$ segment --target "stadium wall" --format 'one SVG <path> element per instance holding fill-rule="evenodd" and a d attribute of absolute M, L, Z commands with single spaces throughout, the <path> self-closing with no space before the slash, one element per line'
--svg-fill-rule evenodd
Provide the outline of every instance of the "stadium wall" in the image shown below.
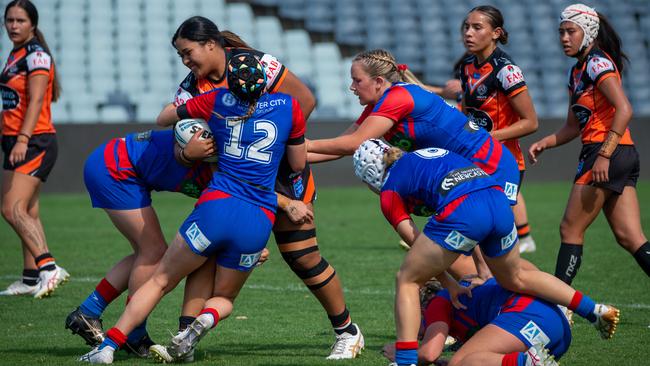
<path fill-rule="evenodd" d="M 157 127 L 140 123 L 130 123 L 126 124 L 58 124 L 59 157 L 48 182 L 44 186 L 44 192 L 84 192 L 83 175 L 84 162 L 89 153 L 101 144 L 112 138 Z M 558 149 L 545 151 L 538 166 L 528 166 L 525 181 L 571 181 L 577 165 L 580 144 L 577 139 L 571 143 Z M 313 168 L 317 184 L 321 186 L 343 186 L 360 184 L 353 174 L 351 158 L 347 157 L 336 161 L 317 165 Z M 630 127 L 641 158 L 641 179 L 650 179 L 650 124 L 650 118 L 640 118 L 632 121 Z M 307 137 L 312 139 L 334 137 L 347 128 L 349 121 L 315 121 L 309 123 Z M 533 135 L 523 139 L 522 148 L 526 150 L 534 140 L 554 131 L 563 125 L 564 120 L 542 120 L 538 131 Z"/>

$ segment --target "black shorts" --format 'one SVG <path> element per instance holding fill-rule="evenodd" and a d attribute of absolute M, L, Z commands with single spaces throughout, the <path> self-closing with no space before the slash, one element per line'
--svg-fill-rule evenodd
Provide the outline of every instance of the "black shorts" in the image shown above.
<path fill-rule="evenodd" d="M 309 165 L 307 164 L 303 170 L 297 173 L 293 172 L 289 165 L 285 155 L 280 164 L 276 180 L 275 191 L 293 200 L 300 200 L 306 203 L 313 203 L 316 198 L 316 192 L 314 179 Z"/>
<path fill-rule="evenodd" d="M 56 134 L 50 133 L 33 135 L 29 140 L 25 160 L 14 166 L 10 164 L 9 159 L 10 154 L 17 141 L 17 136 L 3 135 L 1 144 L 4 155 L 3 169 L 13 171 L 36 177 L 45 183 L 56 161 L 58 153 L 58 148 Z"/>
<path fill-rule="evenodd" d="M 525 175 L 525 170 L 520 170 L 519 188 L 519 192 L 520 192 L 522 187 Z"/>
<path fill-rule="evenodd" d="M 626 186 L 630 186 L 635 187 L 639 176 L 640 170 L 639 155 L 634 145 L 618 145 L 615 150 L 610 159 L 610 164 L 608 173 L 609 177 L 609 182 L 603 183 L 594 183 L 591 172 L 596 159 L 601 148 L 602 144 L 585 144 L 581 151 L 576 175 L 574 180 L 574 184 L 589 185 L 607 189 L 617 193 L 621 194 Z"/>

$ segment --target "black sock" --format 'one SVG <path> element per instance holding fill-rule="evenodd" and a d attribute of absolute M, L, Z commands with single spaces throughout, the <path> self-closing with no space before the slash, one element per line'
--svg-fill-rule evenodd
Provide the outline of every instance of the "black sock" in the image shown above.
<path fill-rule="evenodd" d="M 39 268 L 39 271 L 51 271 L 56 269 L 56 264 L 53 256 L 48 252 L 47 252 L 35 258 L 35 262 Z"/>
<path fill-rule="evenodd" d="M 37 284 L 39 277 L 39 270 L 35 269 L 24 269 L 23 271 L 22 278 L 22 282 L 26 285 L 30 286 L 34 286 Z"/>
<path fill-rule="evenodd" d="M 328 315 L 328 317 L 336 334 L 340 334 L 347 333 L 354 335 L 358 334 L 356 328 L 350 318 L 349 311 L 346 306 L 344 311 L 340 314 L 332 316 L 333 315 Z"/>
<path fill-rule="evenodd" d="M 197 317 L 187 316 L 180 316 L 179 319 L 179 332 L 185 330 L 196 318 Z"/>
<path fill-rule="evenodd" d="M 650 278 L 650 242 L 646 241 L 634 254 L 634 257 L 639 265 Z"/>
<path fill-rule="evenodd" d="M 581 259 L 584 246 L 575 244 L 562 243 L 558 255 L 556 265 L 555 276 L 564 282 L 570 285 L 575 277 L 581 264 Z"/>

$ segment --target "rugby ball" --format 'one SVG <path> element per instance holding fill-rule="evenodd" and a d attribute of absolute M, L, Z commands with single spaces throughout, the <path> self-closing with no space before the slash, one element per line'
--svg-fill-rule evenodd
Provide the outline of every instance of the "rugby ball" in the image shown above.
<path fill-rule="evenodd" d="M 183 149 L 198 130 L 203 130 L 198 140 L 213 138 L 212 133 L 206 121 L 202 119 L 184 119 L 179 121 L 175 125 L 174 130 L 175 140 Z M 202 160 L 209 162 L 216 162 L 218 157 L 212 156 Z"/>

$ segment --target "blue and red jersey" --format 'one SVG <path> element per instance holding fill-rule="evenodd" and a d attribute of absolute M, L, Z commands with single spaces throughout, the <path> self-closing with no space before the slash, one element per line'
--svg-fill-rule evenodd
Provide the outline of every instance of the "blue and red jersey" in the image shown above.
<path fill-rule="evenodd" d="M 378 102 L 373 105 L 368 105 L 356 123 L 360 125 L 368 116 L 381 116 L 391 119 L 395 125 L 382 137 L 390 144 L 406 151 L 410 151 L 432 147 L 443 148 L 470 159 L 490 137 L 488 133 L 474 124 L 470 124 L 467 117 L 455 108 L 450 106 L 440 97 L 414 84 L 396 83 L 386 90 Z"/>
<path fill-rule="evenodd" d="M 426 326 L 436 322 L 445 322 L 449 327 L 449 334 L 460 341 L 465 342 L 475 333 L 488 324 L 492 323 L 499 314 L 511 312 L 522 312 L 534 302 L 541 302 L 556 309 L 556 306 L 539 299 L 525 295 L 516 294 L 501 287 L 493 277 L 483 284 L 472 289 L 472 298 L 462 294 L 458 299 L 468 309 L 455 309 L 451 303 L 450 296 L 448 290 L 442 290 L 429 303 L 424 311 L 424 321 Z"/>
<path fill-rule="evenodd" d="M 381 205 L 382 211 L 389 222 L 395 227 L 403 220 L 410 218 L 410 214 L 421 216 L 442 215 L 446 210 L 448 205 L 459 198 L 472 192 L 499 185 L 494 179 L 467 159 L 447 150 L 435 148 L 428 148 L 405 154 L 390 167 L 380 194 Z"/>
<path fill-rule="evenodd" d="M 212 170 L 210 164 L 199 162 L 188 168 L 178 163 L 174 157 L 174 141 L 173 130 L 165 131 L 150 131 L 129 134 L 124 139 L 114 139 L 108 142 L 104 151 L 104 162 L 111 177 L 118 181 L 136 177 L 150 190 L 180 192 L 192 197 L 198 198 L 202 190 L 206 188 L 212 176 Z"/>
<path fill-rule="evenodd" d="M 218 169 L 209 185 L 211 189 L 222 191 L 239 198 L 265 207 L 275 212 L 277 199 L 274 189 L 275 182 L 280 162 L 285 152 L 286 145 L 299 144 L 304 143 L 305 121 L 298 102 L 289 95 L 281 93 L 265 94 L 257 101 L 257 108 L 249 118 L 242 120 L 237 118 L 247 114 L 249 108 L 248 104 L 242 103 L 225 88 L 218 88 L 188 100 L 184 105 L 178 107 L 178 115 L 182 118 L 201 118 L 207 121 L 212 131 L 218 153 Z"/>

